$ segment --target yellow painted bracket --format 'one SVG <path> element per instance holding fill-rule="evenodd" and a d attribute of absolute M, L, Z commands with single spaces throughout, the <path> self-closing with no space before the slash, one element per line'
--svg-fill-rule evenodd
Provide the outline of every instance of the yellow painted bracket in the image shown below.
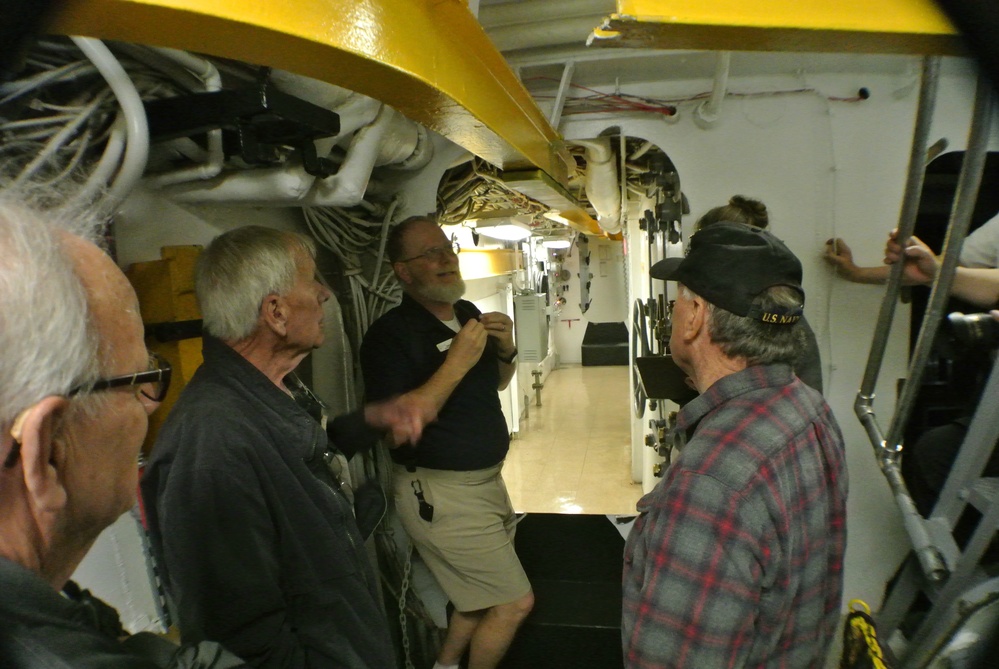
<path fill-rule="evenodd" d="M 202 319 L 194 291 L 194 270 L 196 261 L 201 250 L 201 246 L 169 246 L 161 249 L 162 260 L 135 263 L 124 272 L 136 291 L 144 324 L 167 323 Z M 179 395 L 202 362 L 202 339 L 198 338 L 167 342 L 160 342 L 148 337 L 147 342 L 148 348 L 166 358 L 170 363 L 173 369 L 169 392 L 157 411 L 149 419 L 149 430 L 143 445 L 143 452 L 148 455 L 152 448 L 158 431 Z"/>
<path fill-rule="evenodd" d="M 563 186 L 568 180 L 559 137 L 462 0 L 64 0 L 54 20 L 50 32 L 174 48 L 274 67 L 328 82 L 380 100 L 501 169 L 540 168 Z"/>
<path fill-rule="evenodd" d="M 602 27 L 594 32 L 593 46 L 662 49 L 710 49 L 723 50 L 931 54 L 950 55 L 963 53 L 959 33 L 932 0 L 755 0 L 617 0 L 618 12 L 608 18 Z"/>

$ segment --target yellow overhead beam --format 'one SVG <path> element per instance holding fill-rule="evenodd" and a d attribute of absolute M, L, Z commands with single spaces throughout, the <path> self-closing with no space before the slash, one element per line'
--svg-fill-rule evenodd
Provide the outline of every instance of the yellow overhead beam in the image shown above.
<path fill-rule="evenodd" d="M 562 184 L 567 183 L 566 166 L 557 154 L 564 151 L 559 137 L 461 0 L 63 0 L 50 32 L 174 48 L 279 68 L 341 86 L 379 100 L 502 169 L 537 167 Z"/>
<path fill-rule="evenodd" d="M 957 54 L 962 52 L 959 33 L 931 0 L 740 0 L 618 0 L 618 10 L 596 34 L 595 46 L 664 49 L 707 49 L 753 51 L 850 52 L 861 53 Z"/>

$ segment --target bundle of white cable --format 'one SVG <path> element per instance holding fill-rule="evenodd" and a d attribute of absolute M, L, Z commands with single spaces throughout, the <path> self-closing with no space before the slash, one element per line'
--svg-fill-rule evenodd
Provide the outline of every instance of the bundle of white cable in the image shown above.
<path fill-rule="evenodd" d="M 353 307 L 355 330 L 353 340 L 359 343 L 368 326 L 389 308 L 399 301 L 399 289 L 384 257 L 385 241 L 397 204 L 394 200 L 387 209 L 382 221 L 371 221 L 357 217 L 344 210 L 330 207 L 302 208 L 306 223 L 314 238 L 337 257 L 342 265 L 350 287 L 350 305 L 342 305 L 346 308 Z M 364 275 L 365 267 L 369 267 L 370 279 Z"/>

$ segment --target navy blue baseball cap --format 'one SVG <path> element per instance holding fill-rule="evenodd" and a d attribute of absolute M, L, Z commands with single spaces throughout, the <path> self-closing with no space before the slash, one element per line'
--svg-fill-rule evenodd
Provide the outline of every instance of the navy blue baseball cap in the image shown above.
<path fill-rule="evenodd" d="M 709 302 L 737 315 L 775 324 L 792 324 L 800 320 L 803 310 L 804 292 L 801 286 L 802 272 L 801 263 L 783 242 L 766 230 L 735 222 L 718 222 L 691 235 L 686 255 L 681 258 L 669 258 L 656 262 L 649 271 L 652 278 L 679 282 Z M 788 286 L 799 292 L 802 298 L 802 306 L 788 309 L 771 309 L 765 311 L 753 304 L 755 298 L 768 288 L 779 285 Z"/>

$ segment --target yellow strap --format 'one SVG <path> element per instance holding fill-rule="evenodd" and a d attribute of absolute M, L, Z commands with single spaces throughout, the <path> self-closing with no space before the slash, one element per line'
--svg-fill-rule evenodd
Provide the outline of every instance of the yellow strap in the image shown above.
<path fill-rule="evenodd" d="M 851 627 L 862 635 L 870 652 L 870 655 L 874 669 L 887 669 L 883 656 L 880 644 L 877 638 L 876 630 L 872 624 L 866 619 L 860 616 L 854 616 L 850 621 Z M 853 612 L 862 612 L 867 615 L 870 615 L 870 608 L 864 601 L 857 599 L 849 601 L 848 608 Z"/>

